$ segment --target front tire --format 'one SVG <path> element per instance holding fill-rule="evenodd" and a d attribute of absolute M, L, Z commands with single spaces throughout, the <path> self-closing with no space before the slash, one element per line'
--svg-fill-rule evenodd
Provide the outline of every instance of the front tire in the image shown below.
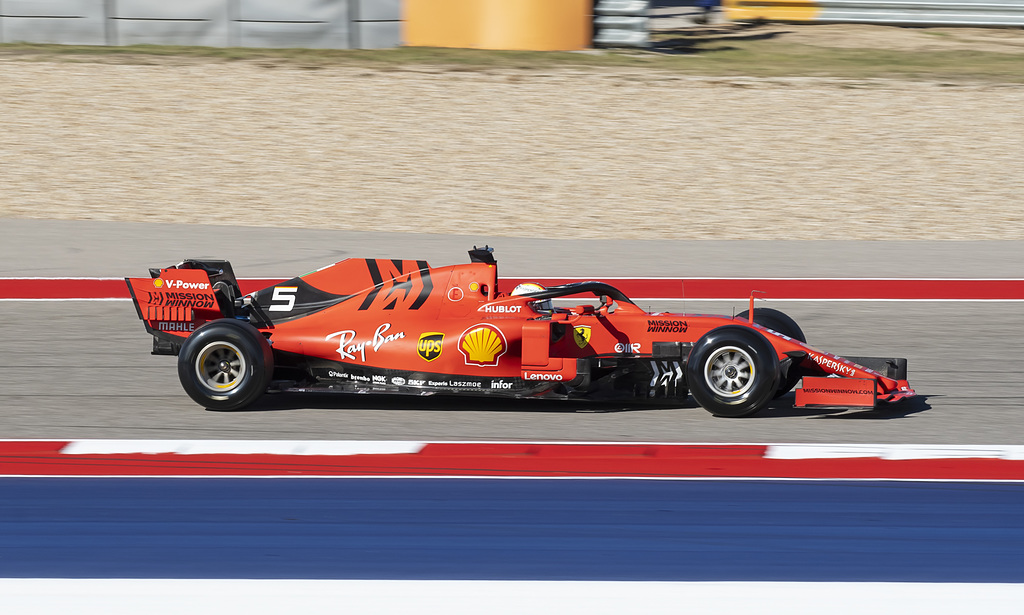
<path fill-rule="evenodd" d="M 221 319 L 203 325 L 185 340 L 178 357 L 178 375 L 185 392 L 197 403 L 207 408 L 217 410 L 235 410 L 248 406 L 264 393 L 271 379 L 273 371 L 273 356 L 269 342 L 252 325 L 233 319 Z"/>
<path fill-rule="evenodd" d="M 762 409 L 773 397 L 779 386 L 779 362 L 774 348 L 762 334 L 753 329 L 736 325 L 727 325 L 712 330 L 699 339 L 691 351 L 687 363 L 687 379 L 691 394 L 701 406 L 716 416 L 729 417 L 739 417 L 751 415 Z"/>
<path fill-rule="evenodd" d="M 754 312 L 754 323 L 801 342 L 806 343 L 806 336 L 795 320 L 783 312 L 770 308 L 757 308 Z M 780 397 L 792 390 L 801 379 L 801 375 L 795 365 L 791 365 L 786 375 L 780 379 L 780 385 L 774 396 L 776 398 Z M 745 310 L 735 317 L 746 320 L 749 316 L 749 310 Z"/>

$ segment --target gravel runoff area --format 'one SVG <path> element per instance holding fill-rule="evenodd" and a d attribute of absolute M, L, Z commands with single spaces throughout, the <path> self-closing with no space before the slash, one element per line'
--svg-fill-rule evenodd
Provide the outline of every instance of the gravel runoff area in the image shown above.
<path fill-rule="evenodd" d="M 1024 239 L 1024 86 L 793 78 L 686 77 L 661 72 L 623 69 L 465 70 L 431 66 L 388 68 L 265 66 L 255 62 L 153 60 L 153 64 L 0 60 L 0 217 L 110 220 L 543 237 L 701 239 Z"/>

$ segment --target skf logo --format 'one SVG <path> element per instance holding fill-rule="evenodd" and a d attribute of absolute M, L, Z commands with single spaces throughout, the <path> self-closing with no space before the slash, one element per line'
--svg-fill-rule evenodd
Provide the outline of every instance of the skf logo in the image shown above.
<path fill-rule="evenodd" d="M 153 281 L 154 286 L 157 288 L 162 288 L 164 284 L 164 281 L 160 278 L 155 278 Z"/>
<path fill-rule="evenodd" d="M 444 333 L 431 332 L 421 334 L 417 346 L 417 354 L 427 362 L 433 361 L 441 355 L 443 348 Z"/>
<path fill-rule="evenodd" d="M 579 348 L 584 348 L 589 344 L 591 337 L 591 327 L 586 325 L 581 326 L 574 326 L 573 331 L 573 337 L 576 343 Z"/>
<path fill-rule="evenodd" d="M 500 358 L 507 351 L 507 343 L 500 329 L 490 324 L 481 324 L 469 328 L 461 335 L 458 346 L 465 359 L 466 365 L 489 366 L 497 366 Z"/>

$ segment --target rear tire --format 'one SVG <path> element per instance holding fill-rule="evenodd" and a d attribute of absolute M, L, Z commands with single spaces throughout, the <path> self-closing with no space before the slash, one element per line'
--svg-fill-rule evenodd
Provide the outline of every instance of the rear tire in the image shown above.
<path fill-rule="evenodd" d="M 806 336 L 794 319 L 781 311 L 769 308 L 756 308 L 754 312 L 754 323 L 801 342 L 806 343 Z M 802 377 L 795 365 L 791 365 L 787 374 L 780 379 L 780 385 L 774 396 L 776 398 L 783 396 L 794 388 Z M 741 319 L 748 319 L 749 311 L 745 310 L 736 316 Z"/>
<path fill-rule="evenodd" d="M 185 392 L 197 403 L 207 408 L 217 410 L 236 410 L 250 405 L 265 392 L 273 374 L 273 354 L 269 343 L 257 329 L 246 323 L 232 319 L 221 319 L 203 325 L 185 340 L 178 357 L 178 375 Z"/>
<path fill-rule="evenodd" d="M 699 339 L 690 353 L 686 366 L 688 385 L 695 400 L 704 408 L 716 416 L 729 417 L 749 416 L 761 410 L 773 397 L 779 385 L 779 362 L 773 346 L 762 334 L 753 329 L 736 325 L 727 325 L 712 330 Z"/>

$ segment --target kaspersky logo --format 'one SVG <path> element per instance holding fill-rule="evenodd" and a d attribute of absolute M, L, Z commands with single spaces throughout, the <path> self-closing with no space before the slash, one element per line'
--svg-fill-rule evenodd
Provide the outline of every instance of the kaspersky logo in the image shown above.
<path fill-rule="evenodd" d="M 444 333 L 434 332 L 428 332 L 420 335 L 417 345 L 417 354 L 426 361 L 430 362 L 436 359 L 441 355 L 443 348 Z"/>
<path fill-rule="evenodd" d="M 481 324 L 469 328 L 461 335 L 458 346 L 465 359 L 466 365 L 489 366 L 497 366 L 500 358 L 507 351 L 507 343 L 501 330 L 491 324 Z"/>

